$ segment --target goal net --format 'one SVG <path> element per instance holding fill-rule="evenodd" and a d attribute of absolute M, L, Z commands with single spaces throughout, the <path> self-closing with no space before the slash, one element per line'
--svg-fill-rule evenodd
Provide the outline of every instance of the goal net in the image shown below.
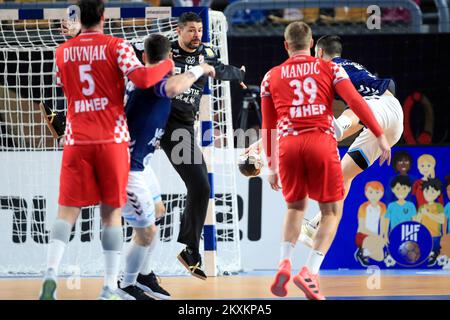
<path fill-rule="evenodd" d="M 0 250 L 1 254 L 0 275 L 41 274 L 44 270 L 49 231 L 57 213 L 57 202 L 62 149 L 50 134 L 41 118 L 38 105 L 42 101 L 55 110 L 66 112 L 66 101 L 60 88 L 55 85 L 54 55 L 56 47 L 67 39 L 59 30 L 63 18 L 67 16 L 67 9 L 44 9 L 40 10 L 4 9 L 0 11 L 0 180 Z M 211 84 L 210 117 L 213 121 L 214 139 L 214 166 L 215 215 L 217 237 L 216 270 L 219 275 L 240 271 L 240 254 L 237 203 L 230 92 L 229 83 L 213 80 Z M 162 151 L 158 150 L 152 161 L 152 166 L 160 182 L 167 213 L 159 228 L 159 242 L 152 257 L 153 268 L 157 274 L 166 275 L 185 274 L 185 270 L 175 258 L 184 247 L 177 242 L 180 220 L 185 204 L 186 188 Z M 80 218 L 75 225 L 60 270 L 60 274 L 101 275 L 103 268 L 100 237 L 101 226 L 98 206 L 82 208 Z M 105 33 L 133 41 L 141 41 L 151 33 L 162 33 L 174 41 L 177 16 L 173 15 L 165 17 L 149 17 L 147 8 L 110 8 L 105 11 Z M 209 32 L 210 43 L 224 63 L 228 63 L 225 16 L 219 12 L 209 11 L 209 25 L 204 32 Z M 127 244 L 132 239 L 132 229 L 124 223 L 124 233 Z"/>

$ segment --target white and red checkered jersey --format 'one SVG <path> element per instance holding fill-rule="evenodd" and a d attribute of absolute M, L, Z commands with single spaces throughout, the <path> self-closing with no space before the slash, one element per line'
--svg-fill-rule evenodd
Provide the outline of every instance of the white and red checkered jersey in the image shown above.
<path fill-rule="evenodd" d="M 136 56 L 132 47 L 122 39 L 109 36 L 99 32 L 86 32 L 60 45 L 56 51 L 56 80 L 58 85 L 62 86 L 68 104 L 66 132 L 66 144 L 74 145 L 85 144 L 116 143 L 128 142 L 130 138 L 128 131 L 124 109 L 124 77 L 137 68 L 143 67 Z"/>
<path fill-rule="evenodd" d="M 284 136 L 289 134 L 296 135 L 298 131 L 310 128 L 322 128 L 331 132 L 333 131 L 332 120 L 333 114 L 332 109 L 332 105 L 335 93 L 334 90 L 335 85 L 341 81 L 348 78 L 348 76 L 342 67 L 332 62 L 328 62 L 305 54 L 299 54 L 288 59 L 284 63 L 273 68 L 265 75 L 261 85 L 261 98 L 270 97 L 273 102 L 277 115 L 277 126 L 280 136 Z"/>

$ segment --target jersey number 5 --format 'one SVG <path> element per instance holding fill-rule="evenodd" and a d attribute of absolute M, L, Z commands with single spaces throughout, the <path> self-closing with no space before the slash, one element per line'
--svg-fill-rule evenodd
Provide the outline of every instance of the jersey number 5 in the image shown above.
<path fill-rule="evenodd" d="M 82 92 L 84 96 L 89 96 L 93 94 L 95 90 L 95 83 L 93 79 L 91 74 L 89 73 L 91 70 L 91 65 L 80 65 L 79 68 L 80 81 L 83 83 L 83 82 L 87 82 L 88 86 L 87 88 L 83 87 Z"/>
<path fill-rule="evenodd" d="M 295 96 L 292 102 L 292 106 L 299 106 L 304 104 L 304 93 L 309 94 L 308 104 L 313 104 L 317 96 L 317 85 L 315 79 L 311 77 L 307 77 L 303 82 L 303 86 L 301 81 L 297 79 L 290 81 L 289 84 L 294 90 L 294 94 Z"/>

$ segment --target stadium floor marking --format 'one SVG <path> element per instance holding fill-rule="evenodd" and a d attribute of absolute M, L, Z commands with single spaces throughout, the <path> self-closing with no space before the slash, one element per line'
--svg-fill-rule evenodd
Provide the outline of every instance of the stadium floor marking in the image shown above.
<path fill-rule="evenodd" d="M 416 274 L 423 271 L 415 271 L 414 273 L 410 272 L 390 272 L 386 275 L 381 272 L 379 287 L 371 289 L 370 280 L 371 275 L 360 271 L 356 272 L 348 272 L 343 276 L 342 271 L 336 272 L 325 272 L 320 279 L 321 291 L 331 300 L 407 300 L 450 299 L 450 274 L 437 270 L 430 273 L 428 269 L 426 274 Z M 269 289 L 276 270 L 267 270 L 242 273 L 236 276 L 211 277 L 203 281 L 190 276 L 162 277 L 162 286 L 170 292 L 175 300 L 201 300 L 205 299 L 212 300 L 224 299 L 229 300 L 274 300 L 278 298 L 271 294 Z M 91 300 L 96 299 L 101 289 L 103 279 L 98 277 L 82 278 L 67 277 L 59 279 L 58 293 L 59 299 L 66 299 Z M 0 278 L 0 299 L 33 300 L 37 298 L 43 280 L 39 277 L 29 278 Z M 303 300 L 305 295 L 290 281 L 288 285 L 288 291 L 287 300 Z"/>

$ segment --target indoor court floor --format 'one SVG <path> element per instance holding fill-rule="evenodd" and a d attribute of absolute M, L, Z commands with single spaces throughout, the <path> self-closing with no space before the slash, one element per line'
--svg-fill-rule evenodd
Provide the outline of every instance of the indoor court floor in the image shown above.
<path fill-rule="evenodd" d="M 450 270 L 409 270 L 381 271 L 374 274 L 369 274 L 365 271 L 339 270 L 341 271 L 325 271 L 321 272 L 320 284 L 322 293 L 330 300 L 368 299 L 372 300 L 437 299 L 450 299 Z M 255 300 L 264 299 L 282 299 L 272 295 L 269 289 L 276 271 L 252 271 L 230 276 L 211 277 L 204 281 L 190 276 L 168 277 L 161 277 L 161 285 L 171 293 L 173 299 L 187 300 L 204 299 L 222 299 L 226 300 L 245 299 Z M 79 279 L 59 278 L 58 299 L 77 300 L 96 300 L 103 282 L 102 278 L 85 278 Z M 32 300 L 37 299 L 42 281 L 40 278 L 8 278 L 0 278 L 0 300 Z M 288 295 L 284 299 L 305 299 L 304 295 L 291 281 L 288 285 Z"/>

